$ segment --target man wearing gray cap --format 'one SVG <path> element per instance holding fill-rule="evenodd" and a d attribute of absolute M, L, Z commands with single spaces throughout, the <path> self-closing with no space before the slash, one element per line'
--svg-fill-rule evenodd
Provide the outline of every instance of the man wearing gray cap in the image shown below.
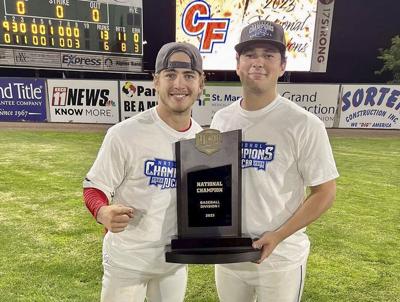
<path fill-rule="evenodd" d="M 85 204 L 96 220 L 108 229 L 103 242 L 103 262 L 104 274 L 102 284 L 101 302 L 142 302 L 146 299 L 153 302 L 175 302 L 183 301 L 187 282 L 187 270 L 186 265 L 165 263 L 165 246 L 176 233 L 177 228 L 176 205 L 176 166 L 174 148 L 174 143 L 179 140 L 192 138 L 203 129 L 191 117 L 191 107 L 201 94 L 204 84 L 202 61 L 199 50 L 190 44 L 173 42 L 164 45 L 160 50 L 156 59 L 154 80 L 154 84 L 158 97 L 157 106 L 109 128 L 97 157 L 83 183 Z"/>
<path fill-rule="evenodd" d="M 237 64 L 236 72 L 242 84 L 242 99 L 219 111 L 214 116 L 211 127 L 224 132 L 242 128 L 242 231 L 254 239 L 253 247 L 261 250 L 261 256 L 257 263 L 244 263 L 216 265 L 216 282 L 220 301 L 239 302 L 255 301 L 262 302 L 289 302 L 300 301 L 302 294 L 310 243 L 305 231 L 305 227 L 321 216 L 333 203 L 336 190 L 335 179 L 338 175 L 327 134 L 323 123 L 315 116 L 277 93 L 277 81 L 284 73 L 286 65 L 285 51 L 286 47 L 284 30 L 280 25 L 269 21 L 260 20 L 246 26 L 242 31 L 240 41 L 235 47 Z M 306 186 L 310 188 L 310 194 L 305 195 Z"/>

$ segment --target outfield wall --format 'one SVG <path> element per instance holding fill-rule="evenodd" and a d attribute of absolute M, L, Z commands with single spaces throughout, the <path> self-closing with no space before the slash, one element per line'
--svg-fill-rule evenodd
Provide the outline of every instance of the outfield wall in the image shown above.
<path fill-rule="evenodd" d="M 21 78 L 0 78 L 0 121 L 32 122 L 75 123 L 90 123 L 113 124 L 137 114 L 156 105 L 157 97 L 151 81 L 80 80 L 43 79 Z M 278 89 L 279 93 L 320 118 L 328 128 L 400 129 L 400 85 L 362 84 L 298 84 L 278 83 Z M 240 83 L 222 82 L 209 82 L 204 89 L 201 98 L 195 102 L 193 109 L 193 117 L 202 125 L 209 125 L 215 112 L 239 99 L 241 94 Z"/>

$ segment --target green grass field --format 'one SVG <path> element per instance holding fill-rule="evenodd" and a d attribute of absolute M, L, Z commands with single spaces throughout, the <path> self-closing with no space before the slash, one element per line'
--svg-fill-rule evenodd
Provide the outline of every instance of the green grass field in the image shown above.
<path fill-rule="evenodd" d="M 96 224 L 82 203 L 81 190 L 82 180 L 94 160 L 103 137 L 103 133 L 83 133 L 10 130 L 0 129 L 0 301 L 65 301 L 82 302 L 99 301 L 100 284 L 102 275 L 101 256 L 102 227 Z M 400 301 L 400 138 L 331 138 L 339 173 L 337 199 L 332 209 L 319 220 L 309 227 L 308 231 L 312 244 L 303 301 L 349 301 L 353 302 Z M 218 301 L 213 280 L 213 265 L 191 265 L 189 269 L 189 282 L 186 301 Z"/>

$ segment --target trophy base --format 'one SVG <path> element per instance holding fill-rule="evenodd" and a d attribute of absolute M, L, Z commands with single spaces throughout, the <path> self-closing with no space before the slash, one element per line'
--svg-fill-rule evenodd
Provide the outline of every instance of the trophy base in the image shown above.
<path fill-rule="evenodd" d="M 262 252 L 251 247 L 252 242 L 251 238 L 235 237 L 235 238 L 228 237 L 224 238 L 199 238 L 173 239 L 170 245 L 167 246 L 166 256 L 166 262 L 190 264 L 220 264 L 227 263 L 250 262 L 258 261 Z"/>

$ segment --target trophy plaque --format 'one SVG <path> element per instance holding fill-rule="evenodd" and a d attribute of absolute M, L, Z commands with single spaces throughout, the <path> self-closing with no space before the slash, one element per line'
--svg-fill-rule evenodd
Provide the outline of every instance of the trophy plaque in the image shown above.
<path fill-rule="evenodd" d="M 260 250 L 252 249 L 252 238 L 242 237 L 241 230 L 241 130 L 230 131 L 222 133 L 213 129 L 207 129 L 195 135 L 195 139 L 179 141 L 175 145 L 177 169 L 177 202 L 178 236 L 171 240 L 171 245 L 167 246 L 166 261 L 175 263 L 202 264 L 229 263 L 255 261 L 260 259 Z"/>

